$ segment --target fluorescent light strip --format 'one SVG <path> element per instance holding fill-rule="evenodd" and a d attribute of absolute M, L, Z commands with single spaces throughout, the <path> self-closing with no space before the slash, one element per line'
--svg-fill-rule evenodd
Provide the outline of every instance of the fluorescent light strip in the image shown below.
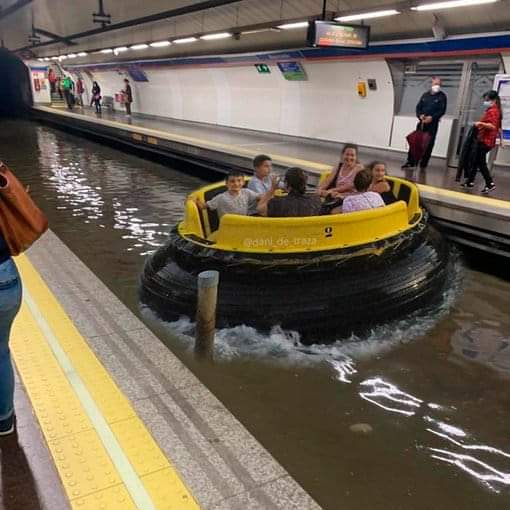
<path fill-rule="evenodd" d="M 113 53 L 113 49 L 110 48 L 106 49 L 100 50 L 100 53 L 105 54 Z"/>
<path fill-rule="evenodd" d="M 200 37 L 200 39 L 205 40 L 215 40 L 224 39 L 232 37 L 232 33 L 225 32 L 223 33 L 207 34 Z"/>
<path fill-rule="evenodd" d="M 88 55 L 88 53 L 86 52 L 80 52 L 76 55 L 78 55 L 78 57 L 84 57 Z"/>
<path fill-rule="evenodd" d="M 374 11 L 365 13 L 356 14 L 352 15 L 342 16 L 335 18 L 335 21 L 345 22 L 352 21 L 385 17 L 400 14 L 400 11 L 393 9 L 389 10 Z"/>
<path fill-rule="evenodd" d="M 473 6 L 494 3 L 500 0 L 451 0 L 449 1 L 438 2 L 432 3 L 424 4 L 413 7 L 410 9 L 417 11 L 424 11 L 446 9 L 451 8 Z"/>
<path fill-rule="evenodd" d="M 141 50 L 146 49 L 150 46 L 149 45 L 145 43 L 140 43 L 142 44 L 136 44 L 131 46 L 130 49 L 133 50 Z"/>
<path fill-rule="evenodd" d="M 282 29 L 294 29 L 308 27 L 309 23 L 308 21 L 304 21 L 300 22 L 288 23 L 286 24 L 278 25 L 277 28 Z"/>
<path fill-rule="evenodd" d="M 68 54 L 67 57 L 72 59 L 77 57 L 78 56 L 74 53 L 70 53 L 72 54 Z"/>
<path fill-rule="evenodd" d="M 164 47 L 171 45 L 171 42 L 166 40 L 164 41 L 159 41 L 150 43 L 150 46 L 155 48 Z"/>
<path fill-rule="evenodd" d="M 122 47 L 118 47 L 114 49 L 114 53 L 119 53 L 123 52 L 128 51 L 128 47 L 124 46 Z"/>
<path fill-rule="evenodd" d="M 188 38 L 183 38 L 174 40 L 171 42 L 178 44 L 182 44 L 189 43 L 197 41 L 197 38 L 195 37 L 186 37 Z"/>

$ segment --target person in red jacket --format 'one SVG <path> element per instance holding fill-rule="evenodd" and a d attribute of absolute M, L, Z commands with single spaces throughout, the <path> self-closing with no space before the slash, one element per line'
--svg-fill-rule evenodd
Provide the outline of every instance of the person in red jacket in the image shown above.
<path fill-rule="evenodd" d="M 474 126 L 478 129 L 477 144 L 477 148 L 475 158 L 475 162 L 471 173 L 466 181 L 462 186 L 465 188 L 470 188 L 474 187 L 474 180 L 479 169 L 485 180 L 485 186 L 482 190 L 483 193 L 487 193 L 495 189 L 495 184 L 487 166 L 487 154 L 496 146 L 496 139 L 501 129 L 502 116 L 500 99 L 496 91 L 493 90 L 488 92 L 484 95 L 484 104 L 486 110 L 480 121 L 476 122 Z"/>

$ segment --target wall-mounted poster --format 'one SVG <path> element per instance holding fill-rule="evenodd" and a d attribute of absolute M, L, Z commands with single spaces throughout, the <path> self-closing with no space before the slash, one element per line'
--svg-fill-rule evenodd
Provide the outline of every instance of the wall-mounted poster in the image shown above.
<path fill-rule="evenodd" d="M 496 90 L 500 96 L 502 112 L 502 132 L 501 139 L 502 145 L 510 146 L 510 74 L 502 75 L 496 75 L 494 85 L 494 90 Z"/>
<path fill-rule="evenodd" d="M 300 63 L 296 61 L 289 62 L 277 62 L 278 67 L 286 80 L 295 81 L 306 81 L 307 77 L 304 69 Z"/>
<path fill-rule="evenodd" d="M 148 78 L 146 74 L 141 67 L 135 64 L 130 64 L 127 68 L 129 74 L 133 81 L 138 82 L 149 82 Z"/>

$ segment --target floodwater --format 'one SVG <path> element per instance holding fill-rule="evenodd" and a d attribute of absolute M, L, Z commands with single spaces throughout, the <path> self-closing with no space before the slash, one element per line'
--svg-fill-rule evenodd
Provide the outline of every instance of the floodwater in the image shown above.
<path fill-rule="evenodd" d="M 510 282 L 469 268 L 459 259 L 440 308 L 378 328 L 365 338 L 353 338 L 328 346 L 299 347 L 293 334 L 275 329 L 270 335 L 262 335 L 247 327 L 218 331 L 216 365 L 197 364 L 190 349 L 189 320 L 163 325 L 147 310 L 139 310 L 136 291 L 137 279 L 145 256 L 162 244 L 171 226 L 181 218 L 184 196 L 205 181 L 186 175 L 159 164 L 51 128 L 24 121 L 0 121 L 0 157 L 16 171 L 49 217 L 52 229 L 116 294 L 156 332 L 164 343 L 178 355 L 324 508 L 353 510 L 506 509 L 510 508 Z"/>

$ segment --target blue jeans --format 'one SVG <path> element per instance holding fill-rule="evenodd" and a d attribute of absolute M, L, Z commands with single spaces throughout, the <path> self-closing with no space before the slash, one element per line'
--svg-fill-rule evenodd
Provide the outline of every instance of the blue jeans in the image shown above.
<path fill-rule="evenodd" d="M 9 347 L 9 339 L 11 326 L 15 317 L 19 310 L 21 304 L 22 292 L 21 281 L 16 267 L 11 258 L 0 264 L 0 421 L 7 418 L 13 413 L 14 380 L 14 376 Z"/>

